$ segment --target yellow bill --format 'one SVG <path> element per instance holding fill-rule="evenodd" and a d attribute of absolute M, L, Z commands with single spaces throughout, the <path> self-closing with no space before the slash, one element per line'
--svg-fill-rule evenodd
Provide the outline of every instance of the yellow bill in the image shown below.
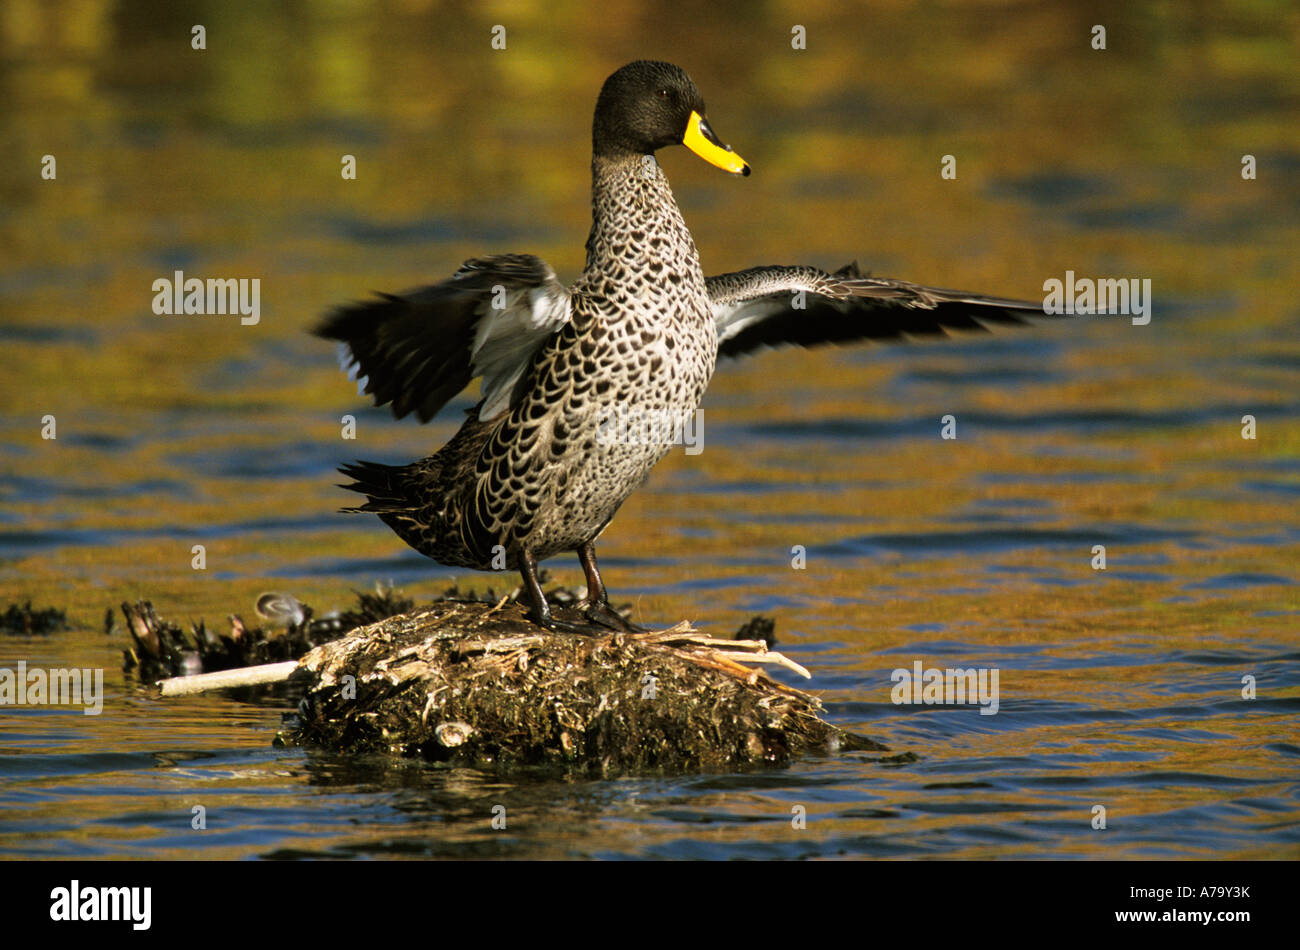
<path fill-rule="evenodd" d="M 686 147 L 709 163 L 733 174 L 750 175 L 750 168 L 746 162 L 728 146 L 722 143 L 709 125 L 708 120 L 693 110 L 690 116 L 685 134 L 682 141 Z"/>

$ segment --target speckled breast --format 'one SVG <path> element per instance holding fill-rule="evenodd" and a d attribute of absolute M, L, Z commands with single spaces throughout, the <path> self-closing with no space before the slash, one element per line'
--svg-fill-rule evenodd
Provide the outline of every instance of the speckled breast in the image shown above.
<path fill-rule="evenodd" d="M 492 539 L 512 554 L 521 547 L 544 559 L 594 539 L 633 490 L 643 483 L 654 465 L 689 433 L 716 361 L 716 331 L 696 250 L 660 169 L 638 164 L 596 169 L 594 221 L 585 272 L 572 288 L 572 320 L 541 351 L 522 393 L 482 451 L 464 514 L 480 539 Z"/>

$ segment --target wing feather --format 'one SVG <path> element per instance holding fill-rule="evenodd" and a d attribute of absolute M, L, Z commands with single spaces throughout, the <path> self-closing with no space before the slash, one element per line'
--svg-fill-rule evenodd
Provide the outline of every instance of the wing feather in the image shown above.
<path fill-rule="evenodd" d="M 767 346 L 791 345 L 810 346 L 871 340 L 884 341 L 916 336 L 943 336 L 950 330 L 986 331 L 992 324 L 1024 324 L 1033 316 L 1044 316 L 1043 304 L 932 287 L 863 275 L 854 262 L 833 273 L 806 266 L 759 267 L 709 278 L 706 283 L 717 323 L 720 356 L 736 356 Z"/>
<path fill-rule="evenodd" d="M 412 413 L 425 423 L 476 377 L 483 377 L 483 398 L 478 417 L 486 420 L 509 407 L 514 387 L 544 342 L 570 318 L 570 297 L 547 264 L 532 255 L 511 254 L 467 260 L 450 280 L 398 294 L 377 294 L 377 299 L 335 309 L 314 331 L 317 335 L 340 342 L 340 362 L 363 394 L 371 395 L 376 406 L 390 404 L 397 419 Z"/>

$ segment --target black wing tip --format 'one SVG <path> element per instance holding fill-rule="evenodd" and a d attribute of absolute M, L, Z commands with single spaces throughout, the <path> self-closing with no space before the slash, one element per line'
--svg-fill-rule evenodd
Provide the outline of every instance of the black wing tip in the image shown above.
<path fill-rule="evenodd" d="M 718 358 L 736 357 L 759 350 L 789 345 L 810 349 L 833 345 L 880 344 L 933 341 L 947 338 L 960 339 L 963 335 L 994 333 L 998 327 L 1035 325 L 1034 318 L 1054 317 L 1039 303 L 1001 298 L 980 299 L 976 294 L 967 299 L 944 299 L 929 307 L 910 305 L 906 302 L 857 296 L 846 300 L 821 300 L 800 312 L 796 322 L 789 313 L 772 320 L 761 320 L 719 343 Z M 862 319 L 871 315 L 877 316 L 877 322 L 867 323 Z"/>
<path fill-rule="evenodd" d="M 356 301 L 332 308 L 310 331 L 312 335 L 349 344 L 369 333 L 373 333 L 378 323 L 392 315 L 394 311 L 406 307 L 406 302 L 402 297 L 376 291 L 376 298 L 363 301 Z"/>

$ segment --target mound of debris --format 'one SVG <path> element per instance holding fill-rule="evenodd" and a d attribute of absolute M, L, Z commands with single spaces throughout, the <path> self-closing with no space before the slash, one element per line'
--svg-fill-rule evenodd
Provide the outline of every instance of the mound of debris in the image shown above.
<path fill-rule="evenodd" d="M 296 717 L 291 717 L 277 741 L 359 752 L 380 752 L 474 765 L 551 766 L 588 774 L 675 773 L 786 764 L 799 755 L 840 750 L 886 750 L 883 746 L 821 720 L 817 698 L 775 680 L 751 664 L 775 664 L 807 676 L 807 672 L 760 641 L 705 637 L 685 623 L 654 633 L 555 634 L 529 624 L 519 604 L 447 601 L 359 628 L 341 639 L 312 649 L 287 676 L 306 690 Z"/>
<path fill-rule="evenodd" d="M 755 616 L 732 640 L 705 636 L 685 622 L 659 632 L 623 633 L 590 625 L 591 633 L 552 633 L 529 621 L 516 593 L 476 595 L 453 587 L 437 600 L 421 608 L 390 590 L 360 595 L 356 609 L 316 618 L 312 609 L 286 594 L 263 594 L 256 608 L 268 627 L 249 627 L 232 615 L 230 634 L 213 632 L 200 622 L 187 631 L 158 617 L 147 600 L 122 606 L 133 642 L 124 659 L 142 682 L 170 677 L 159 684 L 163 697 L 244 687 L 290 688 L 303 698 L 275 741 L 359 753 L 382 753 L 484 767 L 544 767 L 584 775 L 665 774 L 785 765 L 801 755 L 843 751 L 886 751 L 884 746 L 823 721 L 820 700 L 771 676 L 760 667 L 779 666 L 807 678 L 807 671 L 773 649 L 773 621 Z M 580 624 L 584 614 L 577 594 L 558 587 L 547 594 L 557 620 Z"/>

